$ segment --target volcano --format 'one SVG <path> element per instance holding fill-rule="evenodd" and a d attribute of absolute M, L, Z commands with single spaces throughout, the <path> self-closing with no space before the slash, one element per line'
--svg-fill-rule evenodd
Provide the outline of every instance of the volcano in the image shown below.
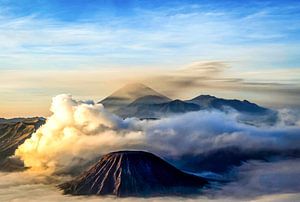
<path fill-rule="evenodd" d="M 134 196 L 151 196 L 174 195 L 182 195 L 186 194 L 197 193 L 202 187 L 208 183 L 204 178 L 192 175 L 181 171 L 155 155 L 144 151 L 119 151 L 117 152 L 113 152 L 103 156 L 96 164 L 73 180 L 60 185 L 58 186 L 64 190 L 64 194 L 81 195 L 115 195 L 119 197 Z"/>
<path fill-rule="evenodd" d="M 171 99 L 161 94 L 149 87 L 139 83 L 130 83 L 132 84 L 128 84 L 116 91 L 112 94 L 101 101 L 99 103 L 103 104 L 106 109 L 111 112 L 115 113 L 122 108 L 125 107 L 134 101 L 138 99 L 143 97 L 143 103 L 151 104 L 156 103 L 161 103 L 171 101 Z"/>

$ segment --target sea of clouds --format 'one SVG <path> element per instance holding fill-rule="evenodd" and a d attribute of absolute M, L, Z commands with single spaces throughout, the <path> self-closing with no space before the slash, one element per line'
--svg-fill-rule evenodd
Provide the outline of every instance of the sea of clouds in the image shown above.
<path fill-rule="evenodd" d="M 124 198 L 108 197 L 90 196 L 92 197 L 63 195 L 61 190 L 57 189 L 56 185 L 62 181 L 70 179 L 68 177 L 62 176 L 48 176 L 43 174 L 30 171 L 23 172 L 3 173 L 0 172 L 0 201 L 29 202 L 45 201 L 49 202 L 68 201 L 75 201 L 100 202 L 105 201 L 138 202 L 142 201 L 149 202 L 180 201 L 197 202 L 195 201 L 208 202 L 238 202 L 242 201 L 253 202 L 295 202 L 300 200 L 299 188 L 300 184 L 299 180 L 300 174 L 300 161 L 295 161 L 287 160 L 285 161 L 272 163 L 258 162 L 251 162 L 244 165 L 239 168 L 239 172 L 237 180 L 228 183 L 217 189 L 208 189 L 200 196 L 183 198 L 181 197 L 166 197 L 144 198 Z"/>

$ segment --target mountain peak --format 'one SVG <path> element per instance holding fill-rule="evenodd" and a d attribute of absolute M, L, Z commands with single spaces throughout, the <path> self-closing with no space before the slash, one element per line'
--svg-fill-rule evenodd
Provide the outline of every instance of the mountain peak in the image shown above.
<path fill-rule="evenodd" d="M 141 83 L 129 83 L 116 91 L 101 101 L 100 101 L 104 106 L 106 108 L 111 112 L 115 112 L 121 108 L 124 107 L 128 105 L 137 99 L 142 97 L 149 96 L 154 96 L 163 98 L 167 100 L 171 100 L 170 99 L 154 90 L 151 88 Z"/>
<path fill-rule="evenodd" d="M 128 84 L 127 84 L 118 90 L 114 92 L 111 96 L 116 97 L 121 97 L 125 98 L 125 97 L 129 98 L 133 98 L 134 100 L 140 97 L 151 95 L 164 96 L 151 88 L 141 83 L 130 83 Z"/>
<path fill-rule="evenodd" d="M 216 99 L 216 97 L 215 96 L 207 95 L 200 95 L 192 99 L 194 100 L 199 99 L 204 99 L 202 100 L 209 99 Z"/>
<path fill-rule="evenodd" d="M 141 83 L 129 83 L 125 85 L 121 88 L 124 89 L 128 89 L 132 90 L 135 89 L 139 90 L 149 88 L 149 87 Z"/>
<path fill-rule="evenodd" d="M 117 152 L 113 152 L 103 156 L 95 165 L 72 181 L 60 185 L 66 194 L 81 195 L 105 195 L 128 196 L 152 196 L 159 195 L 182 194 L 194 192 L 208 183 L 205 179 L 183 172 L 173 166 L 157 156 L 151 153 L 142 151 L 119 151 Z"/>

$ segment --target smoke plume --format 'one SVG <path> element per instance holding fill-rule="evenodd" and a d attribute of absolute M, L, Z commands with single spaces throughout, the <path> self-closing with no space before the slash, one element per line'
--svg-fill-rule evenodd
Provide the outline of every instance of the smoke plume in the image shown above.
<path fill-rule="evenodd" d="M 134 129 L 136 128 L 134 119 L 123 120 L 116 116 L 108 112 L 104 109 L 102 104 L 95 104 L 90 101 L 76 101 L 69 95 L 62 94 L 53 98 L 51 109 L 53 114 L 47 119 L 46 124 L 40 128 L 16 150 L 15 155 L 19 157 L 24 161 L 25 165 L 35 170 L 45 170 L 52 172 L 79 164 L 83 164 L 93 158 L 109 151 L 121 148 L 130 148 L 143 143 L 144 136 L 142 132 Z"/>

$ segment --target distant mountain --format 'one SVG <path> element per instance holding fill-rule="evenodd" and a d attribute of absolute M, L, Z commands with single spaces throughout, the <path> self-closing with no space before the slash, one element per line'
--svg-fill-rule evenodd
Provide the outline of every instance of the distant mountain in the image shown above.
<path fill-rule="evenodd" d="M 246 100 L 228 99 L 219 98 L 209 95 L 201 95 L 189 100 L 181 101 L 183 100 L 173 100 L 142 84 L 129 84 L 118 90 L 108 97 L 101 101 L 105 108 L 123 118 L 134 117 L 142 119 L 156 119 L 172 115 L 194 111 L 203 110 L 218 110 L 228 112 L 235 109 L 239 114 L 238 119 L 243 122 L 253 125 L 259 125 L 263 124 L 272 125 L 277 121 L 277 112 L 260 106 L 254 103 L 252 103 Z"/>
<path fill-rule="evenodd" d="M 24 142 L 27 138 L 30 138 L 32 133 L 36 131 L 39 127 L 45 123 L 45 119 L 43 118 L 35 117 L 33 118 L 24 118 L 4 119 L 0 119 L 0 166 L 2 169 L 2 163 L 6 162 L 5 163 L 6 167 L 7 167 L 8 162 L 12 162 L 11 161 L 7 161 L 7 157 L 13 155 L 18 146 Z"/>
<path fill-rule="evenodd" d="M 142 97 L 145 97 L 143 101 L 146 102 L 157 103 L 170 101 L 171 99 L 157 92 L 149 87 L 148 87 L 143 84 L 137 83 L 132 83 L 134 84 L 129 84 L 116 91 L 112 94 L 101 101 L 99 102 L 103 104 L 105 108 L 111 112 L 115 112 L 128 105 L 134 101 Z M 147 97 L 144 96 L 149 96 Z"/>
<path fill-rule="evenodd" d="M 73 180 L 60 185 L 58 186 L 63 189 L 65 194 L 82 195 L 115 195 L 120 197 L 133 196 L 148 196 L 171 195 L 178 195 L 194 193 L 208 183 L 204 178 L 198 177 L 181 171 L 155 155 L 147 152 L 139 151 L 121 151 L 108 154 L 102 157 L 96 164 Z"/>
<path fill-rule="evenodd" d="M 246 100 L 242 101 L 235 99 L 228 99 L 218 98 L 214 96 L 206 95 L 201 95 L 199 96 L 194 98 L 190 100 L 185 101 L 187 102 L 196 104 L 200 106 L 204 109 L 210 109 L 227 110 L 228 108 L 235 109 L 235 110 L 240 112 L 255 113 L 264 113 L 268 111 L 268 109 L 263 107 L 261 107 L 254 103 L 252 103 Z"/>
<path fill-rule="evenodd" d="M 190 112 L 191 111 L 197 111 L 201 109 L 198 105 L 192 103 L 188 103 L 180 100 L 175 100 L 161 103 L 147 102 L 142 102 L 140 101 L 145 99 L 142 97 L 133 102 L 127 106 L 120 109 L 120 110 L 116 111 L 116 114 L 124 118 L 129 117 L 135 117 L 143 119 L 158 118 L 174 114 Z"/>
<path fill-rule="evenodd" d="M 246 100 L 228 99 L 218 98 L 214 96 L 206 95 L 201 95 L 190 100 L 186 100 L 186 102 L 196 104 L 200 106 L 204 110 L 218 110 L 226 112 L 233 110 L 239 112 L 237 119 L 242 122 L 251 125 L 272 125 L 276 123 L 278 119 L 278 115 L 276 111 L 266 108 L 260 106 L 254 103 L 252 103 Z"/>

